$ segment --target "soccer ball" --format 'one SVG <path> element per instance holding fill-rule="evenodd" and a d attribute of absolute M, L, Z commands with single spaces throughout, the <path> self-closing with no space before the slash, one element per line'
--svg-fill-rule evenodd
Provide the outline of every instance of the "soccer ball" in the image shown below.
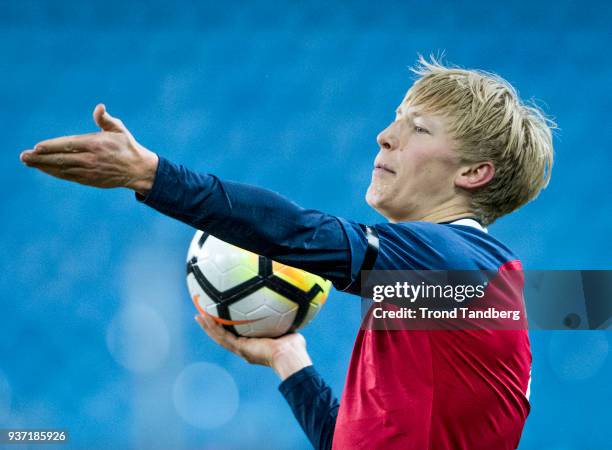
<path fill-rule="evenodd" d="M 225 242 L 199 230 L 191 242 L 187 257 L 187 284 L 192 300 L 200 313 L 206 313 L 234 334 L 251 337 L 277 337 L 304 326 L 312 320 L 325 302 L 331 288 L 331 282 L 311 273 L 282 264 Z"/>

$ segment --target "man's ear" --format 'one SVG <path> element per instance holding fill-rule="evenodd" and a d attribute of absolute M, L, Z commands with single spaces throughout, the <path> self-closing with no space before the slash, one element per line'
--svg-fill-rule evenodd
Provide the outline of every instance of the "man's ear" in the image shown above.
<path fill-rule="evenodd" d="M 485 161 L 461 167 L 455 179 L 455 186 L 470 190 L 484 186 L 491 181 L 495 173 L 495 168 L 492 162 L 488 161 Z"/>

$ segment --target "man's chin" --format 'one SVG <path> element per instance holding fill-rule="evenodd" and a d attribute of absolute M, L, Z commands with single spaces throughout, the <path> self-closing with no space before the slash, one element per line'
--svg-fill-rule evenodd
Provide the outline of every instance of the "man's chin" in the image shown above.
<path fill-rule="evenodd" d="M 372 208 L 378 212 L 382 214 L 383 204 L 383 198 L 379 195 L 374 194 L 371 190 L 370 188 L 365 195 L 365 200 L 368 205 Z"/>

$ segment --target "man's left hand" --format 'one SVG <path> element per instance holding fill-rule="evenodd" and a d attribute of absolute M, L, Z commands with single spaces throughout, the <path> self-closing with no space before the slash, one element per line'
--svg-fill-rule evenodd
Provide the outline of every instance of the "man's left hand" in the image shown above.
<path fill-rule="evenodd" d="M 55 177 L 91 186 L 102 188 L 127 187 L 146 196 L 153 184 L 158 162 L 158 156 L 137 142 L 121 120 L 110 116 L 102 103 L 94 108 L 93 117 L 97 125 L 101 128 L 101 132 L 72 136 L 66 136 L 43 141 L 37 144 L 33 150 L 27 150 L 21 153 L 20 158 L 25 165 L 36 168 Z"/>

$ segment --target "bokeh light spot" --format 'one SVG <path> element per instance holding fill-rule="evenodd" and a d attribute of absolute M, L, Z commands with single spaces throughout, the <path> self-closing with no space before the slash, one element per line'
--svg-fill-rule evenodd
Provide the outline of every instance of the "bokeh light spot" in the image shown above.
<path fill-rule="evenodd" d="M 124 367 L 133 372 L 147 372 L 157 369 L 167 356 L 169 348 L 169 333 L 165 321 L 156 310 L 148 306 L 134 303 L 127 306 L 113 319 L 107 330 L 107 346 L 114 359 Z"/>
<path fill-rule="evenodd" d="M 225 370 L 216 364 L 200 362 L 188 366 L 180 373 L 175 382 L 173 390 L 173 397 L 176 410 L 183 419 L 192 426 L 203 429 L 209 429 L 218 427 L 228 422 L 236 413 L 239 403 L 239 393 L 233 377 Z"/>

